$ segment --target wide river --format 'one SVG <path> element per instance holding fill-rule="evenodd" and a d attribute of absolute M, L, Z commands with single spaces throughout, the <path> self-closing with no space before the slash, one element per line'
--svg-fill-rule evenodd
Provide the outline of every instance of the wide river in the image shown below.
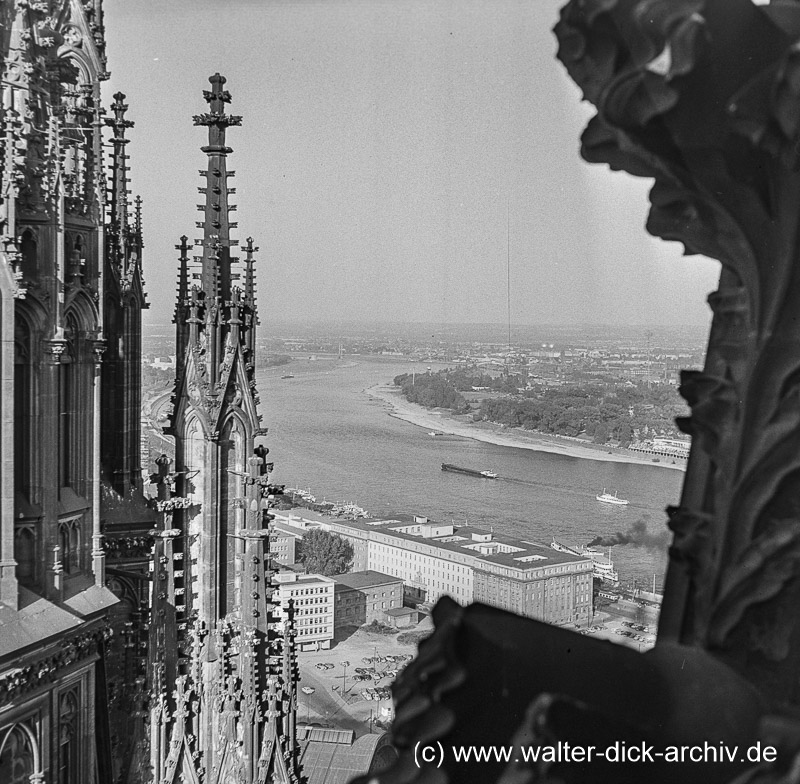
<path fill-rule="evenodd" d="M 651 587 L 654 574 L 660 588 L 666 564 L 667 537 L 665 507 L 678 502 L 683 472 L 663 467 L 594 460 L 492 444 L 457 436 L 430 437 L 426 429 L 390 416 L 388 404 L 370 397 L 366 390 L 377 383 L 389 383 L 399 373 L 424 370 L 417 364 L 349 356 L 341 360 L 329 357 L 297 358 L 288 365 L 258 371 L 258 388 L 277 482 L 311 490 L 319 500 L 353 501 L 377 517 L 399 512 L 421 514 L 435 520 L 474 525 L 548 545 L 553 537 L 572 545 L 587 544 L 596 537 L 628 532 L 637 543 L 610 548 L 622 581 Z M 486 480 L 440 470 L 443 462 L 498 473 L 498 480 Z M 631 501 L 627 507 L 599 503 L 594 497 L 605 489 Z"/>

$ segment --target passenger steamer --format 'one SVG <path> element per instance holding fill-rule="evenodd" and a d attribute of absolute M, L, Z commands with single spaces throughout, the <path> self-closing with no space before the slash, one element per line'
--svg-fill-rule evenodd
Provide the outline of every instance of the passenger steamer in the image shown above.
<path fill-rule="evenodd" d="M 619 584 L 619 576 L 610 557 L 606 557 L 599 550 L 585 546 L 578 548 L 568 546 L 559 542 L 554 537 L 550 546 L 555 550 L 591 560 L 593 565 L 593 576 L 608 584 L 615 586 Z"/>

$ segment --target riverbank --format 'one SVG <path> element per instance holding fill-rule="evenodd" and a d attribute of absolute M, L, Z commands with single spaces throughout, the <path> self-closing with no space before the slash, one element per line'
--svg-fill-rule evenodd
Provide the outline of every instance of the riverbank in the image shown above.
<path fill-rule="evenodd" d="M 389 415 L 428 430 L 469 438 L 497 445 L 554 453 L 578 458 L 614 462 L 621 462 L 682 470 L 686 466 L 664 461 L 656 463 L 649 457 L 619 449 L 579 442 L 558 436 L 533 433 L 520 428 L 507 428 L 492 422 L 473 422 L 464 417 L 437 409 L 427 409 L 406 400 L 398 388 L 390 384 L 378 384 L 364 390 L 371 398 L 382 401 L 386 405 Z"/>

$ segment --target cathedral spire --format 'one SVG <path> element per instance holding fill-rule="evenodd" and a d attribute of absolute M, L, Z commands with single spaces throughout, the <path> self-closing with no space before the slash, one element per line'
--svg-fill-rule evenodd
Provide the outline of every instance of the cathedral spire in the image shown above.
<path fill-rule="evenodd" d="M 125 135 L 127 129 L 134 126 L 134 122 L 124 118 L 128 107 L 124 102 L 126 96 L 119 92 L 114 95 L 114 102 L 111 106 L 113 117 L 106 118 L 105 122 L 113 130 L 112 145 L 113 149 L 111 166 L 112 172 L 110 210 L 111 214 L 108 230 L 111 247 L 112 260 L 119 274 L 124 277 L 128 272 L 127 266 L 129 261 L 128 242 L 129 237 L 128 212 L 128 198 L 129 192 L 128 171 L 126 147 L 129 142 Z M 137 215 L 140 216 L 139 206 L 137 203 Z"/>
<path fill-rule="evenodd" d="M 224 113 L 231 95 L 222 88 L 226 80 L 216 73 L 205 96 L 211 111 L 194 117 L 195 124 L 208 127 L 206 186 L 200 189 L 205 196 L 199 255 L 190 260 L 190 244 L 185 235 L 176 247 L 180 255 L 175 319 L 177 368 L 170 431 L 175 439 L 175 470 L 163 459 L 153 480 L 159 485 L 158 511 L 163 514 L 154 545 L 153 621 L 150 628 L 152 659 L 151 759 L 156 781 L 173 784 L 178 780 L 287 784 L 303 781 L 298 762 L 295 729 L 297 671 L 293 643 L 293 620 L 283 627 L 277 607 L 271 551 L 270 499 L 283 489 L 270 481 L 273 464 L 267 461 L 268 448 L 255 440 L 265 434 L 258 417 L 254 364 L 255 290 L 252 239 L 247 244 L 243 288 L 234 285 L 231 231 L 227 160 L 226 129 L 242 120 Z"/>
<path fill-rule="evenodd" d="M 202 288 L 208 301 L 219 296 L 223 302 L 231 298 L 231 268 L 230 247 L 237 243 L 230 240 L 230 230 L 234 227 L 229 220 L 229 212 L 235 211 L 235 205 L 230 204 L 229 198 L 235 191 L 228 187 L 227 179 L 236 173 L 227 171 L 226 157 L 234 150 L 226 145 L 226 128 L 241 125 L 242 117 L 225 114 L 225 104 L 230 102 L 231 94 L 222 88 L 227 80 L 218 73 L 209 78 L 212 89 L 204 92 L 204 96 L 209 105 L 209 112 L 194 116 L 194 124 L 208 127 L 208 144 L 200 149 L 208 155 L 207 169 L 202 172 L 206 179 L 206 186 L 198 190 L 205 198 L 205 204 L 198 204 L 198 210 L 204 212 L 202 247 Z"/>
<path fill-rule="evenodd" d="M 201 255 L 194 258 L 201 263 L 199 292 L 205 305 L 204 318 L 204 337 L 207 347 L 207 364 L 209 381 L 214 388 L 220 380 L 220 367 L 224 360 L 232 326 L 236 343 L 241 335 L 238 329 L 238 311 L 233 313 L 233 324 L 228 323 L 226 316 L 230 317 L 231 303 L 237 299 L 231 283 L 239 276 L 232 272 L 231 265 L 239 260 L 231 255 L 230 249 L 239 242 L 231 239 L 230 231 L 238 225 L 230 220 L 228 214 L 236 209 L 229 199 L 236 191 L 228 186 L 228 181 L 235 173 L 227 170 L 227 157 L 233 150 L 225 144 L 227 127 L 241 125 L 242 117 L 225 114 L 225 105 L 231 101 L 231 94 L 224 88 L 225 78 L 217 73 L 210 77 L 211 89 L 204 91 L 204 97 L 209 105 L 209 112 L 194 116 L 194 124 L 208 128 L 208 143 L 200 149 L 208 156 L 207 168 L 200 171 L 206 180 L 205 187 L 199 188 L 200 194 L 205 196 L 205 203 L 196 205 L 205 218 L 196 225 L 203 230 L 203 236 L 194 243 L 201 247 Z"/>
<path fill-rule="evenodd" d="M 255 260 L 253 254 L 259 250 L 253 243 L 253 238 L 249 236 L 243 249 L 245 253 L 244 292 L 244 302 L 249 317 L 245 322 L 245 340 L 250 360 L 255 349 L 255 328 L 258 323 L 256 300 L 255 271 Z"/>

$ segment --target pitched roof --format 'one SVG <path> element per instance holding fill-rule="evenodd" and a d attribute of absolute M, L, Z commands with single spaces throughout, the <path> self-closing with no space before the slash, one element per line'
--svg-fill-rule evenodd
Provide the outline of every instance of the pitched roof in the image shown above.
<path fill-rule="evenodd" d="M 363 735 L 351 744 L 339 742 L 327 742 L 319 740 L 301 741 L 301 761 L 303 772 L 308 779 L 309 784 L 347 784 L 356 776 L 363 775 L 368 772 L 377 752 L 388 743 L 385 733 Z"/>

